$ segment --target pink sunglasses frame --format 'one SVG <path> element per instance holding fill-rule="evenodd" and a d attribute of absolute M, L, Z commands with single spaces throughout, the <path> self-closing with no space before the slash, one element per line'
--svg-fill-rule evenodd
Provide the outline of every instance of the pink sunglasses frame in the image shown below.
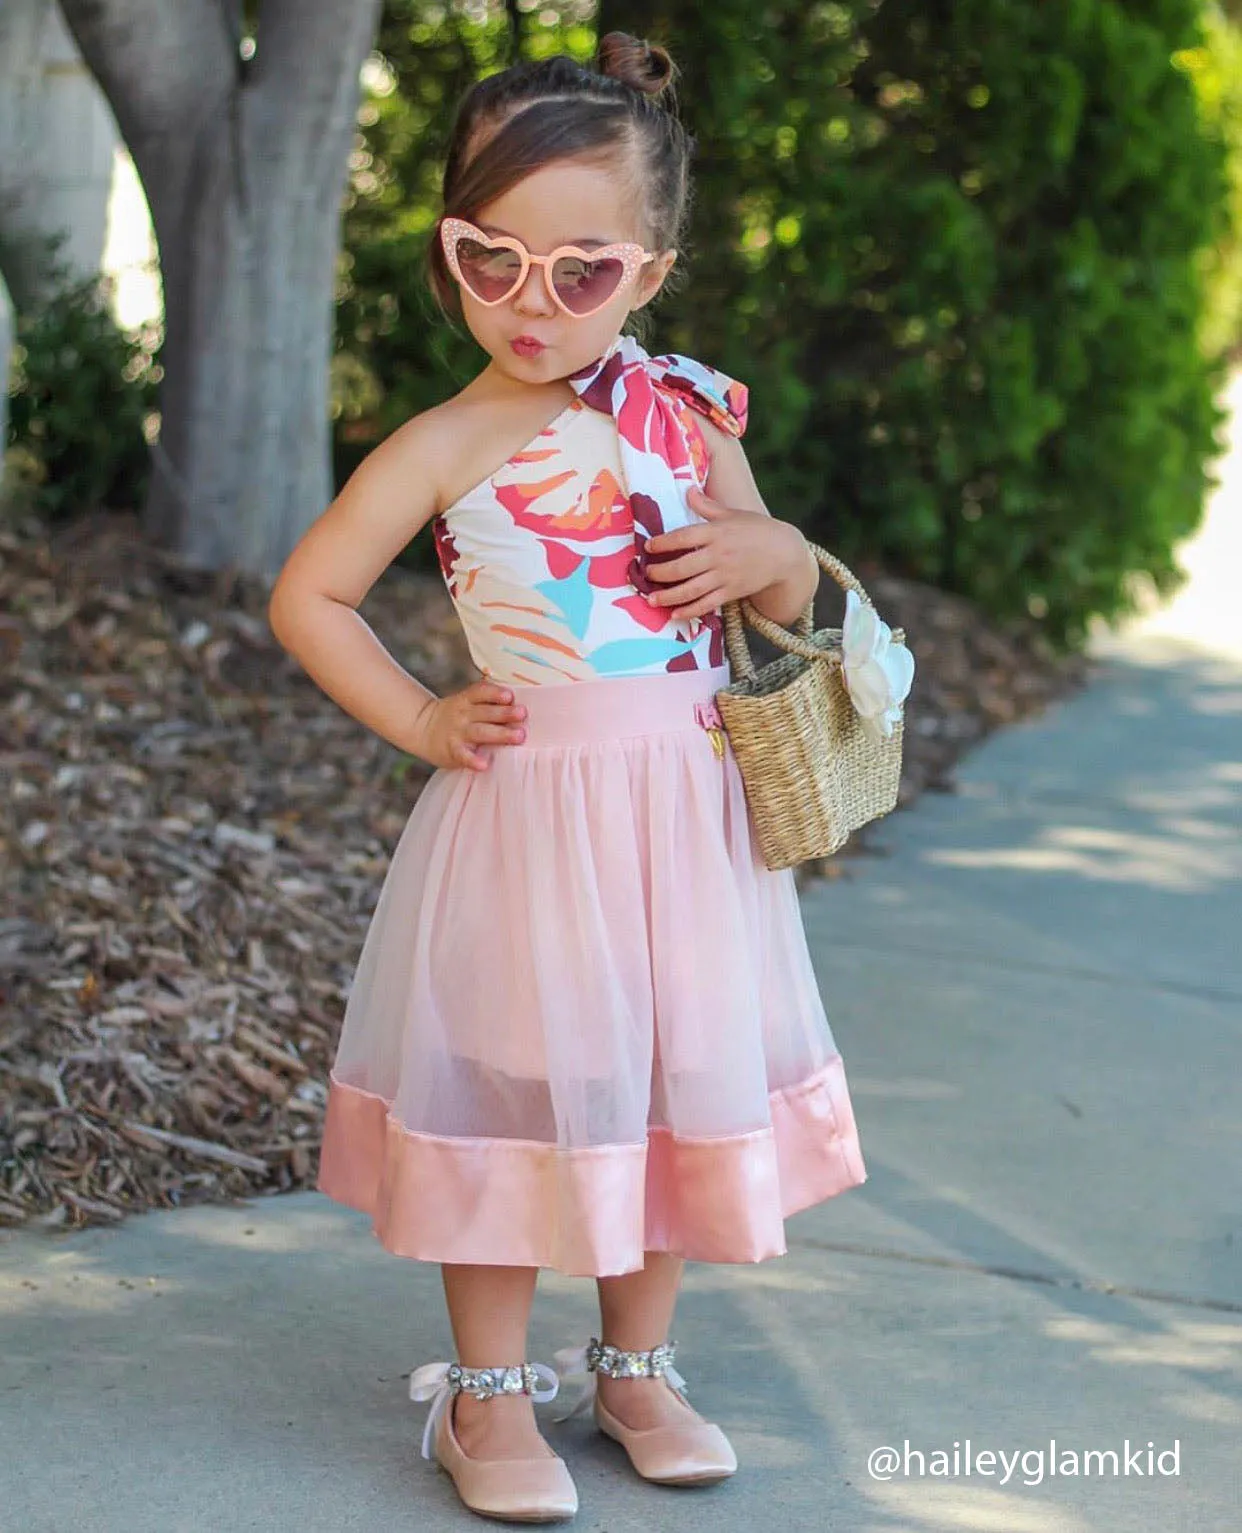
<path fill-rule="evenodd" d="M 450 216 L 441 219 L 440 240 L 452 275 L 477 303 L 485 307 L 494 307 L 509 301 L 522 289 L 532 265 L 542 266 L 546 287 L 559 307 L 574 319 L 590 317 L 612 302 L 642 267 L 657 257 L 635 242 L 617 242 L 589 252 L 572 245 L 559 247 L 545 256 L 534 255 L 514 236 L 489 236 L 469 221 Z M 605 257 L 616 257 L 619 252 L 623 270 L 617 286 L 602 303 L 586 311 L 573 311 L 562 300 L 551 279 L 552 268 L 556 260 L 565 255 L 577 256 L 587 261 L 597 261 Z M 522 263 L 519 276 L 511 290 L 499 299 L 485 300 L 477 295 L 462 275 L 456 253 L 457 241 L 464 236 L 469 236 L 491 249 L 509 249 L 518 255 Z"/>

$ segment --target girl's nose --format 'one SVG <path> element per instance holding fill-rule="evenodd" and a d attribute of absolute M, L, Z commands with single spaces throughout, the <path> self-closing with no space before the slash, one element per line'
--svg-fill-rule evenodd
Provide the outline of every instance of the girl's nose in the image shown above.
<path fill-rule="evenodd" d="M 520 312 L 546 315 L 555 311 L 556 305 L 548 287 L 548 281 L 545 267 L 532 265 L 523 284 L 513 302 Z"/>

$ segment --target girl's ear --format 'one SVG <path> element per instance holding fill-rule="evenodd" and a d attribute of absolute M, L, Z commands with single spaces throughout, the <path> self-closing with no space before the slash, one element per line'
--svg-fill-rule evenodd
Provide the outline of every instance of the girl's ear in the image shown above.
<path fill-rule="evenodd" d="M 632 309 L 643 307 L 656 295 L 675 262 L 679 252 L 675 249 L 669 249 L 657 255 L 656 260 L 644 268 Z"/>

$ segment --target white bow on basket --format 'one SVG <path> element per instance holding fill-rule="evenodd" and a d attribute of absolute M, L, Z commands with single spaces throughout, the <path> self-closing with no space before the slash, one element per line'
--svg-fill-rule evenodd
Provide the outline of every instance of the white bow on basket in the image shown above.
<path fill-rule="evenodd" d="M 902 705 L 911 688 L 915 669 L 913 656 L 905 644 L 892 644 L 892 631 L 871 605 L 862 601 L 857 591 L 847 588 L 842 633 L 842 671 L 847 691 L 866 734 L 876 743 L 891 737 L 894 725 L 902 718 Z"/>
<path fill-rule="evenodd" d="M 580 1346 L 559 1349 L 553 1355 L 558 1366 L 557 1371 L 562 1384 L 567 1384 L 572 1380 L 580 1382 L 581 1388 L 578 1398 L 569 1409 L 553 1416 L 553 1420 L 558 1423 L 569 1419 L 593 1401 L 596 1391 L 597 1373 L 587 1367 L 588 1343 Z M 664 1375 L 674 1387 L 685 1394 L 686 1390 L 685 1380 L 671 1363 L 664 1366 Z"/>
<path fill-rule="evenodd" d="M 450 1362 L 443 1361 L 423 1365 L 413 1371 L 410 1377 L 409 1396 L 412 1401 L 432 1400 L 422 1439 L 422 1455 L 426 1460 L 433 1457 L 433 1443 L 436 1424 L 446 1408 L 452 1395 L 452 1390 L 448 1377 Z M 531 1366 L 537 1378 L 543 1380 L 547 1387 L 531 1391 L 532 1401 L 544 1403 L 555 1398 L 561 1386 L 556 1372 L 545 1364 L 534 1362 Z"/>

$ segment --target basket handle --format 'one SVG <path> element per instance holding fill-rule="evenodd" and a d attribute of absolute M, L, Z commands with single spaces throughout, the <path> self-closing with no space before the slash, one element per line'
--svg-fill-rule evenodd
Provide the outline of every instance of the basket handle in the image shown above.
<path fill-rule="evenodd" d="M 753 679 L 756 672 L 745 634 L 743 619 L 780 649 L 800 655 L 807 659 L 839 664 L 842 656 L 814 645 L 810 641 L 813 630 L 813 598 L 797 619 L 797 634 L 760 613 L 746 597 L 739 600 L 726 602 L 723 606 L 725 637 L 732 670 L 745 680 Z M 874 606 L 863 585 L 844 563 L 812 540 L 806 539 L 807 543 L 820 566 L 845 590 L 854 590 L 866 605 Z M 892 629 L 893 641 L 904 642 L 904 629 Z"/>

